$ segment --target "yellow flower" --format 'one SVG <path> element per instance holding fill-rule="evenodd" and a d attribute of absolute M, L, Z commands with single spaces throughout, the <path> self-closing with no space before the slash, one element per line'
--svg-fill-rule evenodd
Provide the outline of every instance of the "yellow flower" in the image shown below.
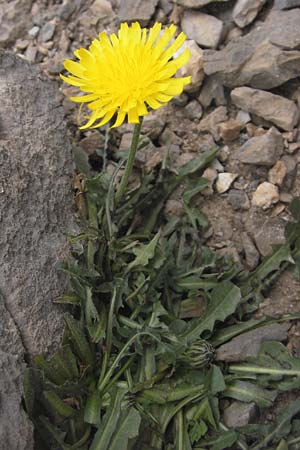
<path fill-rule="evenodd" d="M 89 94 L 70 98 L 76 102 L 88 102 L 88 108 L 92 111 L 88 121 L 81 129 L 99 127 L 105 124 L 117 113 L 116 120 L 113 127 L 121 126 L 127 114 L 129 123 L 139 123 L 139 117 L 147 115 L 150 108 L 157 109 L 182 92 L 185 85 L 190 82 L 190 77 L 174 78 L 176 71 L 189 61 L 190 54 L 186 48 L 176 59 L 172 59 L 173 55 L 181 48 L 186 38 L 185 34 L 181 32 L 174 41 L 170 42 L 176 31 L 176 26 L 170 25 L 161 34 L 161 23 L 156 23 L 148 32 L 136 22 L 129 27 L 127 23 L 122 23 L 117 35 L 112 33 L 109 38 L 105 32 L 99 33 L 99 39 L 94 39 L 88 50 L 81 48 L 73 52 L 80 62 L 66 60 L 63 67 L 73 75 L 67 76 L 60 75 L 63 80 Z"/>

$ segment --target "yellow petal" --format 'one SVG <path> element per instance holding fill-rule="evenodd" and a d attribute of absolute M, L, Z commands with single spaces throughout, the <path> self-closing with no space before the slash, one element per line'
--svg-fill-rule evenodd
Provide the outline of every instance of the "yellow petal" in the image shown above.
<path fill-rule="evenodd" d="M 121 111 L 119 112 L 118 113 L 117 118 L 114 124 L 111 128 L 115 128 L 120 126 L 124 122 L 126 115 L 126 113 L 122 111 Z"/>

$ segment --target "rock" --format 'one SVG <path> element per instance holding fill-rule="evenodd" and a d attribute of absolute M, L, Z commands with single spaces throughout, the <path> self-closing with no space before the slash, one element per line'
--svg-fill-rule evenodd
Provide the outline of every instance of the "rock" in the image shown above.
<path fill-rule="evenodd" d="M 184 213 L 184 207 L 182 202 L 178 200 L 174 199 L 168 199 L 165 205 L 164 211 L 165 211 L 166 216 L 170 217 L 171 218 L 175 216 L 176 217 L 182 217 Z"/>
<path fill-rule="evenodd" d="M 213 135 L 214 139 L 219 140 L 219 134 L 218 130 L 219 128 L 219 124 L 226 121 L 228 117 L 227 114 L 227 108 L 224 106 L 220 106 L 214 110 L 204 118 L 201 121 L 198 127 L 199 131 L 204 132 L 204 131 L 208 131 Z"/>
<path fill-rule="evenodd" d="M 293 186 L 297 172 L 297 168 L 298 166 L 297 161 L 295 157 L 291 155 L 284 155 L 282 158 L 282 162 L 283 162 L 286 168 L 286 176 L 283 183 L 286 188 L 291 189 Z"/>
<path fill-rule="evenodd" d="M 157 111 L 152 111 L 144 117 L 143 122 L 142 130 L 142 134 L 148 136 L 152 140 L 158 139 L 162 132 L 165 127 L 165 121 L 162 119 Z M 132 124 L 124 123 L 118 130 L 120 134 L 130 133 L 132 137 L 133 130 L 132 132 Z"/>
<path fill-rule="evenodd" d="M 141 22 L 142 24 L 146 24 L 150 19 L 154 13 L 156 7 L 158 3 L 158 0 L 137 1 L 135 0 L 124 0 L 120 2 L 118 14 L 120 22 L 127 21 L 132 21 L 136 20 Z"/>
<path fill-rule="evenodd" d="M 175 25 L 179 25 L 181 21 L 184 11 L 184 7 L 179 5 L 175 4 L 171 13 L 169 17 L 169 21 L 170 23 L 174 23 Z"/>
<path fill-rule="evenodd" d="M 107 0 L 95 0 L 90 7 L 90 11 L 92 15 L 94 15 L 98 23 L 98 20 L 108 17 L 110 17 L 113 15 L 113 11 L 111 3 Z"/>
<path fill-rule="evenodd" d="M 32 63 L 35 62 L 36 57 L 37 53 L 37 47 L 31 44 L 30 43 L 26 50 L 24 55 L 26 60 Z"/>
<path fill-rule="evenodd" d="M 160 0 L 159 3 L 159 5 L 162 9 L 165 14 L 168 15 L 172 12 L 173 6 L 172 2 L 169 0 Z"/>
<path fill-rule="evenodd" d="M 0 294 L 0 315 L 1 319 L 0 336 L 0 390 L 1 394 L 0 413 L 0 450 L 33 450 L 34 446 L 33 437 L 33 426 L 22 407 L 22 379 L 25 366 L 24 359 L 24 349 L 19 332 L 13 319 L 5 305 L 4 299 Z"/>
<path fill-rule="evenodd" d="M 84 151 L 88 156 L 90 156 L 96 153 L 97 149 L 103 148 L 105 144 L 105 140 L 103 135 L 96 130 L 89 130 L 87 136 L 80 141 L 80 145 Z"/>
<path fill-rule="evenodd" d="M 119 151 L 125 151 L 129 150 L 131 143 L 133 134 L 129 132 L 130 133 L 124 133 L 121 138 L 121 140 L 119 146 Z"/>
<path fill-rule="evenodd" d="M 246 124 L 251 121 L 251 118 L 248 112 L 241 110 L 239 110 L 237 116 L 236 115 L 236 120 L 243 124 Z"/>
<path fill-rule="evenodd" d="M 71 159 L 71 147 L 67 137 L 63 110 L 60 104 L 60 96 L 57 86 L 42 76 L 40 72 L 20 58 L 0 50 L 0 92 L 2 101 L 1 110 L 0 153 L 0 177 L 2 188 L 0 199 L 1 234 L 0 241 L 0 290 L 4 296 L 7 307 L 20 333 L 27 353 L 51 352 L 59 344 L 63 329 L 62 308 L 53 304 L 53 300 L 61 295 L 67 284 L 66 277 L 59 273 L 56 266 L 60 260 L 68 255 L 65 234 L 76 230 L 72 222 L 73 196 L 71 190 L 73 171 Z"/>
<path fill-rule="evenodd" d="M 187 47 L 190 51 L 191 56 L 189 60 L 185 66 L 178 70 L 176 76 L 179 77 L 191 76 L 191 83 L 190 83 L 184 87 L 184 91 L 191 93 L 197 91 L 201 86 L 204 78 L 203 59 L 203 52 L 194 40 L 187 40 L 182 47 L 182 48 L 175 56 L 179 55 Z"/>
<path fill-rule="evenodd" d="M 176 169 L 181 167 L 189 162 L 195 158 L 195 154 L 193 153 L 181 153 L 174 161 L 174 166 Z"/>
<path fill-rule="evenodd" d="M 273 184 L 280 186 L 282 186 L 285 177 L 287 173 L 287 169 L 283 161 L 281 160 L 280 160 L 269 170 L 268 175 L 268 181 Z"/>
<path fill-rule="evenodd" d="M 221 138 L 226 142 L 231 142 L 239 138 L 240 132 L 243 127 L 242 123 L 235 119 L 229 119 L 228 121 L 220 124 L 219 127 L 219 133 Z"/>
<path fill-rule="evenodd" d="M 288 153 L 293 154 L 299 150 L 300 148 L 300 142 L 296 142 L 294 143 L 290 143 L 288 146 L 288 150 L 287 148 Z"/>
<path fill-rule="evenodd" d="M 262 207 L 260 208 L 267 209 L 271 207 L 271 206 L 279 201 L 279 193 L 278 188 L 274 185 L 268 182 L 262 182 L 257 188 L 253 195 L 252 200 L 252 205 L 255 206 Z"/>
<path fill-rule="evenodd" d="M 262 256 L 267 256 L 273 253 L 272 247 L 273 245 L 285 243 L 285 230 L 286 222 L 282 218 L 276 217 L 272 218 L 268 218 L 259 210 L 253 211 L 251 208 L 249 217 L 245 223 L 245 227 L 247 231 L 253 239 L 257 248 Z"/>
<path fill-rule="evenodd" d="M 72 222 L 73 196 L 71 190 L 71 178 L 73 174 L 71 158 L 71 147 L 68 140 L 63 111 L 57 86 L 48 80 L 35 68 L 17 56 L 0 50 L 0 93 L 1 97 L 0 166 L 1 193 L 0 200 L 1 233 L 0 240 L 0 290 L 3 297 L 0 302 L 0 388 L 1 394 L 0 417 L 0 448 L 4 450 L 29 450 L 33 448 L 32 427 L 21 406 L 23 371 L 25 367 L 23 356 L 44 352 L 49 354 L 60 342 L 63 330 L 62 309 L 54 305 L 53 300 L 63 293 L 67 280 L 56 268 L 57 263 L 67 255 L 67 242 L 64 234 L 76 231 Z"/>
<path fill-rule="evenodd" d="M 283 203 L 278 203 L 272 210 L 270 216 L 270 217 L 274 217 L 278 216 L 286 209 L 286 205 L 282 204 Z"/>
<path fill-rule="evenodd" d="M 209 183 L 208 186 L 204 188 L 201 192 L 202 195 L 207 196 L 212 195 L 214 191 L 213 190 L 213 185 L 218 175 L 218 171 L 210 167 L 209 167 L 205 169 L 202 175 L 203 178 L 207 179 Z"/>
<path fill-rule="evenodd" d="M 78 8 L 79 4 L 80 4 L 80 0 L 68 0 L 64 1 L 59 11 L 59 16 L 62 20 L 67 21 L 69 20 L 72 15 Z"/>
<path fill-rule="evenodd" d="M 41 29 L 39 33 L 39 41 L 42 42 L 46 42 L 52 39 L 53 36 L 55 31 L 56 25 L 55 21 L 50 21 L 46 23 L 45 23 Z"/>
<path fill-rule="evenodd" d="M 181 145 L 182 141 L 182 139 L 178 136 L 177 136 L 175 132 L 170 129 L 171 128 L 166 127 L 160 135 L 159 138 L 159 144 L 162 145 L 169 145 L 173 144 L 177 145 Z"/>
<path fill-rule="evenodd" d="M 229 202 L 234 210 L 248 210 L 250 207 L 250 203 L 249 199 L 247 195 L 244 191 L 236 189 L 231 189 L 227 197 L 228 202 Z"/>
<path fill-rule="evenodd" d="M 171 101 L 174 105 L 181 107 L 182 107 L 186 106 L 189 100 L 189 98 L 187 94 L 183 93 L 179 95 L 174 97 Z"/>
<path fill-rule="evenodd" d="M 234 89 L 231 93 L 231 98 L 233 103 L 240 108 L 258 116 L 269 122 L 270 122 L 287 131 L 292 130 L 297 125 L 299 118 L 299 110 L 294 102 L 275 94 L 261 90 L 244 87 Z"/>
<path fill-rule="evenodd" d="M 40 29 L 40 27 L 38 26 L 33 26 L 28 32 L 29 36 L 34 39 L 38 36 Z"/>
<path fill-rule="evenodd" d="M 300 9 L 288 11 L 272 11 L 267 17 L 265 22 L 237 40 L 232 41 L 221 50 L 219 51 L 208 50 L 204 51 L 204 70 L 207 75 L 213 75 L 217 76 L 220 82 L 226 86 L 231 88 L 239 86 L 247 86 L 264 89 L 269 89 L 279 86 L 289 80 L 298 77 L 300 70 Z"/>
<path fill-rule="evenodd" d="M 216 189 L 219 194 L 226 192 L 230 187 L 233 182 L 238 176 L 239 175 L 235 173 L 231 173 L 225 172 L 219 174 L 216 183 Z"/>
<path fill-rule="evenodd" d="M 207 77 L 204 81 L 199 98 L 198 99 L 202 106 L 206 108 L 211 105 L 213 100 L 217 106 L 226 105 L 227 101 L 225 97 L 224 88 L 222 84 L 213 76 Z"/>
<path fill-rule="evenodd" d="M 29 450 L 34 448 L 33 435 L 33 427 L 21 406 L 22 392 L 22 377 L 24 368 L 21 364 L 17 356 L 0 352 L 0 365 L 1 377 L 0 381 L 1 397 L 0 420 L 1 424 L 0 431 L 0 449 L 4 450 L 8 449 L 13 450 Z"/>
<path fill-rule="evenodd" d="M 202 115 L 203 112 L 202 107 L 198 101 L 196 100 L 191 100 L 193 101 L 189 102 L 185 108 L 186 116 L 192 120 L 196 120 L 197 121 L 201 119 Z"/>
<path fill-rule="evenodd" d="M 226 426 L 230 428 L 233 428 L 245 426 L 255 419 L 257 415 L 258 411 L 256 404 L 253 402 L 248 403 L 237 401 L 233 401 L 230 406 L 224 409 L 223 416 L 223 421 Z"/>
<path fill-rule="evenodd" d="M 290 203 L 293 199 L 293 195 L 287 192 L 281 192 L 280 195 L 280 202 L 286 203 Z"/>
<path fill-rule="evenodd" d="M 281 135 L 276 128 L 272 127 L 268 132 L 262 135 L 254 137 L 250 139 L 240 148 L 236 154 L 237 159 L 243 163 L 249 164 L 253 164 L 265 166 L 271 166 L 275 164 L 282 154 L 284 149 L 284 145 L 283 140 Z"/>
<path fill-rule="evenodd" d="M 226 36 L 225 42 L 227 45 L 230 41 L 235 40 L 242 36 L 243 35 L 243 31 L 239 28 L 237 27 L 233 27 L 235 28 L 230 29 L 227 35 Z"/>
<path fill-rule="evenodd" d="M 267 0 L 238 0 L 234 7 L 232 14 L 233 19 L 236 24 L 241 28 L 243 28 L 253 22 L 261 8 L 263 7 Z"/>
<path fill-rule="evenodd" d="M 29 45 L 29 41 L 26 39 L 17 39 L 16 43 L 15 44 L 15 48 L 18 50 L 24 51 L 28 46 Z"/>
<path fill-rule="evenodd" d="M 216 352 L 216 359 L 219 361 L 231 362 L 240 361 L 244 361 L 251 357 L 256 357 L 258 354 L 261 346 L 263 342 L 272 340 L 283 341 L 287 338 L 290 325 L 289 323 L 283 323 L 281 324 L 276 323 L 268 325 L 262 326 L 250 331 L 244 333 L 232 339 L 218 348 Z"/>
<path fill-rule="evenodd" d="M 200 12 L 185 10 L 181 23 L 182 30 L 186 33 L 187 37 L 197 42 L 201 46 L 209 48 L 216 48 L 220 41 L 223 29 L 223 24 L 220 20 L 213 16 Z"/>
<path fill-rule="evenodd" d="M 244 247 L 246 265 L 249 270 L 252 270 L 256 268 L 259 262 L 260 256 L 252 240 L 246 231 L 241 234 L 243 249 Z"/>
<path fill-rule="evenodd" d="M 176 0 L 176 3 L 183 6 L 187 8 L 196 8 L 194 9 L 200 8 L 209 4 L 216 1 L 214 0 Z M 217 0 L 218 1 L 221 2 L 225 2 L 230 0 Z"/>
<path fill-rule="evenodd" d="M 300 0 L 275 0 L 273 8 L 279 10 L 291 9 L 296 7 L 300 7 Z"/>
<path fill-rule="evenodd" d="M 8 2 L 0 2 L 0 47 L 4 47 L 8 46 L 13 43 L 16 39 L 21 37 L 32 25 L 32 21 L 30 13 L 32 2 L 32 0 L 13 0 Z"/>

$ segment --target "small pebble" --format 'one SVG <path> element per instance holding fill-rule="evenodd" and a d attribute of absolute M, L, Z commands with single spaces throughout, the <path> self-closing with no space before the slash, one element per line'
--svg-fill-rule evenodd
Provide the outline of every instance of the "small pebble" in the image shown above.
<path fill-rule="evenodd" d="M 46 23 L 45 23 L 41 29 L 39 35 L 39 41 L 42 42 L 46 42 L 52 39 L 53 36 L 55 31 L 56 25 L 54 21 L 50 21 Z"/>
<path fill-rule="evenodd" d="M 32 38 L 36 38 L 39 33 L 40 29 L 40 27 L 36 26 L 32 27 L 28 32 L 28 33 Z"/>
<path fill-rule="evenodd" d="M 271 207 L 271 206 L 279 201 L 279 192 L 277 186 L 274 185 L 268 182 L 263 182 L 263 183 L 259 185 L 253 195 L 252 200 L 252 205 L 255 206 L 261 207 L 263 209 L 267 209 Z"/>
<path fill-rule="evenodd" d="M 238 174 L 234 173 L 224 172 L 226 173 L 220 173 L 218 176 L 216 183 L 216 189 L 218 193 L 223 193 L 227 191 L 230 187 L 233 182 L 238 176 Z"/>

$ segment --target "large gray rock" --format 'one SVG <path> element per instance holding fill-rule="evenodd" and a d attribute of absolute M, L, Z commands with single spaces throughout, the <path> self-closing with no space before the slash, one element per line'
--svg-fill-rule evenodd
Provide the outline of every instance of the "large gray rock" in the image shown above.
<path fill-rule="evenodd" d="M 238 0 L 234 7 L 232 15 L 235 22 L 240 28 L 243 28 L 251 23 L 255 18 L 260 10 L 266 2 L 266 0 Z"/>
<path fill-rule="evenodd" d="M 284 144 L 283 139 L 281 133 L 278 132 L 276 128 L 272 127 L 268 132 L 262 135 L 257 136 L 250 139 L 240 148 L 236 154 L 237 159 L 242 162 L 248 164 L 253 164 L 265 166 L 273 166 L 277 161 L 283 152 L 284 148 Z"/>
<path fill-rule="evenodd" d="M 22 372 L 25 366 L 23 360 L 24 354 L 24 350 L 20 334 L 13 319 L 6 308 L 3 297 L 0 294 L 0 315 L 1 319 L 0 336 L 0 435 L 0 450 L 28 450 L 33 449 L 33 427 L 21 405 L 22 385 Z"/>
<path fill-rule="evenodd" d="M 235 88 L 231 93 L 231 98 L 234 104 L 243 110 L 260 117 L 267 121 L 272 123 L 285 130 L 291 130 L 298 124 L 299 118 L 299 110 L 294 102 L 283 97 L 262 90 L 245 87 Z"/>
<path fill-rule="evenodd" d="M 289 80 L 299 76 L 300 70 L 300 8 L 287 11 L 272 11 L 269 15 L 264 23 L 255 28 L 244 36 L 232 41 L 220 51 L 206 50 L 204 53 L 204 70 L 207 75 L 216 75 L 221 83 L 228 87 L 247 86 L 264 89 L 269 89 L 279 86 Z"/>
<path fill-rule="evenodd" d="M 141 21 L 144 25 L 148 22 L 153 14 L 158 3 L 158 0 L 149 0 L 145 1 L 141 0 L 122 0 L 120 3 L 120 7 L 118 13 L 119 18 L 121 22 L 124 21 L 131 21 L 136 20 Z"/>
<path fill-rule="evenodd" d="M 287 337 L 287 333 L 291 324 L 287 323 L 280 324 L 275 322 L 274 324 L 266 325 L 244 333 L 235 337 L 230 341 L 220 346 L 217 350 L 216 355 L 216 359 L 220 361 L 231 362 L 240 361 L 244 361 L 251 357 L 256 357 L 258 354 L 261 346 L 263 342 L 273 340 L 284 341 Z"/>
<path fill-rule="evenodd" d="M 291 9 L 300 6 L 300 0 L 275 0 L 274 5 L 274 9 L 282 10 L 287 9 Z"/>
<path fill-rule="evenodd" d="M 209 48 L 216 48 L 220 41 L 223 29 L 223 22 L 215 17 L 201 12 L 186 10 L 184 13 L 181 23 L 182 30 L 185 32 L 188 38 L 197 42 L 201 46 Z"/>
<path fill-rule="evenodd" d="M 57 270 L 57 263 L 66 256 L 68 247 L 64 233 L 74 231 L 72 223 L 72 206 L 71 181 L 72 169 L 70 144 L 67 138 L 63 110 L 60 104 L 57 86 L 48 80 L 35 68 L 13 54 L 0 50 L 0 93 L 1 99 L 0 126 L 0 219 L 1 223 L 0 246 L 0 294 L 0 362 L 1 382 L 5 387 L 0 386 L 0 450 L 30 450 L 32 446 L 31 428 L 21 408 L 21 379 L 24 366 L 23 357 L 24 353 L 31 355 L 42 352 L 50 353 L 60 342 L 63 329 L 62 311 L 60 307 L 53 304 L 53 300 L 62 293 L 68 281 Z"/>

